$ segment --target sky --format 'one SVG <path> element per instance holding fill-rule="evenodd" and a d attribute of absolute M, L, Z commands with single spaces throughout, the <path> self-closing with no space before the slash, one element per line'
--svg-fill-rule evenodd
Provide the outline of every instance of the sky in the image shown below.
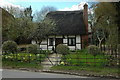
<path fill-rule="evenodd" d="M 88 2 L 89 8 L 92 3 L 90 2 L 100 1 L 98 0 L 0 0 L 0 7 L 11 6 L 15 7 L 19 7 L 19 8 L 23 9 L 30 6 L 31 5 L 33 12 L 34 14 L 36 11 L 40 11 L 41 8 L 45 6 L 52 6 L 57 8 L 57 10 L 62 11 L 70 11 L 83 9 L 83 6 L 86 2 L 87 4 Z M 115 0 L 99 0 L 102 1 L 117 1 Z"/>
<path fill-rule="evenodd" d="M 33 12 L 34 14 L 36 11 L 40 11 L 41 8 L 45 6 L 52 6 L 56 8 L 58 9 L 56 10 L 63 11 L 67 11 L 65 10 L 70 11 L 82 9 L 84 4 L 87 3 L 88 0 L 65 0 L 67 1 L 63 0 L 56 0 L 58 1 L 54 0 L 43 0 L 45 1 L 39 0 L 0 0 L 0 6 L 2 7 L 9 6 L 18 7 L 22 9 L 23 9 L 30 6 L 31 5 Z"/>

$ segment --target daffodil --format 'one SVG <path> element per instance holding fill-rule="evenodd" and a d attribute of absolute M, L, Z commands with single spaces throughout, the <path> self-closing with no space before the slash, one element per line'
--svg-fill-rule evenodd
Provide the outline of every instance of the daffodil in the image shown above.
<path fill-rule="evenodd" d="M 32 56 L 31 53 L 30 56 Z"/>
<path fill-rule="evenodd" d="M 63 61 L 59 64 L 64 65 L 65 63 Z"/>

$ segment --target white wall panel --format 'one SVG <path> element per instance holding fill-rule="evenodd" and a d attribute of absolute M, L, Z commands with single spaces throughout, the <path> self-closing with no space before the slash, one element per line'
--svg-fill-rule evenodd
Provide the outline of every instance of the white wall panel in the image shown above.
<path fill-rule="evenodd" d="M 40 48 L 43 50 L 47 50 L 47 45 L 40 45 Z"/>
<path fill-rule="evenodd" d="M 69 50 L 75 50 L 75 46 L 67 46 L 71 49 Z"/>
<path fill-rule="evenodd" d="M 81 49 L 81 44 L 76 44 L 76 49 Z"/>
<path fill-rule="evenodd" d="M 63 39 L 63 43 L 67 43 L 67 39 Z"/>
<path fill-rule="evenodd" d="M 77 35 L 76 38 L 76 43 L 81 43 L 81 39 L 80 35 Z"/>
<path fill-rule="evenodd" d="M 41 44 L 47 44 L 47 40 L 42 40 Z"/>

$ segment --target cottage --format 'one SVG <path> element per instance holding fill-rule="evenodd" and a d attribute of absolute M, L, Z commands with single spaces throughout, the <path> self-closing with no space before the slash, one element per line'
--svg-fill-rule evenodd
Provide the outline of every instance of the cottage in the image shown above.
<path fill-rule="evenodd" d="M 59 11 L 49 12 L 46 17 L 50 18 L 55 20 L 57 27 L 56 26 L 57 30 L 60 30 L 56 33 L 51 35 L 49 35 L 47 39 L 42 41 L 40 47 L 41 48 L 44 50 L 52 50 L 53 46 L 55 49 L 58 44 L 62 44 L 66 45 L 72 50 L 82 49 L 83 48 L 88 45 L 88 33 L 89 35 L 88 30 L 88 6 L 86 3 L 84 6 L 84 10 L 74 11 Z M 33 41 L 32 43 L 34 43 Z"/>

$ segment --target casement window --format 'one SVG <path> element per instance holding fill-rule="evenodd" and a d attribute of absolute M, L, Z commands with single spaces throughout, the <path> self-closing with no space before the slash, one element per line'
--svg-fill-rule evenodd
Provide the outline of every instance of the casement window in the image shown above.
<path fill-rule="evenodd" d="M 74 38 L 68 38 L 68 46 L 75 46 L 76 44 L 76 39 Z"/>
<path fill-rule="evenodd" d="M 53 41 L 54 39 L 53 38 L 49 38 L 49 46 L 53 46 Z"/>

